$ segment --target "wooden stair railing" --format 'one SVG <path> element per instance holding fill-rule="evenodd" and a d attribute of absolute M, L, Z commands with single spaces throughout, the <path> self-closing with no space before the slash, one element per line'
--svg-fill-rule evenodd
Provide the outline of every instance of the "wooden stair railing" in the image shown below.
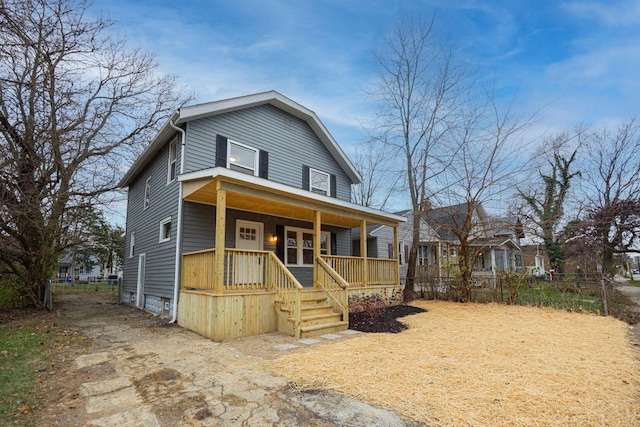
<path fill-rule="evenodd" d="M 282 304 L 290 309 L 294 320 L 293 325 L 294 332 L 299 338 L 301 318 L 301 292 L 304 288 L 293 275 L 273 252 L 269 252 L 266 268 L 266 276 L 267 289 L 276 292 L 276 299 Z"/>
<path fill-rule="evenodd" d="M 317 284 L 320 289 L 323 290 L 332 302 L 336 310 L 342 313 L 342 317 L 343 321 L 348 322 L 348 291 L 349 285 L 322 257 L 318 257 L 316 261 L 318 268 L 318 280 Z"/>

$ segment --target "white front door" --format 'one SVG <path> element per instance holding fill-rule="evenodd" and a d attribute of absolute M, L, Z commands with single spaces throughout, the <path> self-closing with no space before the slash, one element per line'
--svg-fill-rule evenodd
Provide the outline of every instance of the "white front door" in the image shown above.
<path fill-rule="evenodd" d="M 144 288 L 145 272 L 146 258 L 146 254 L 140 254 L 139 257 L 138 274 L 137 281 L 136 302 L 136 306 L 141 307 L 139 308 L 144 308 Z"/>
<path fill-rule="evenodd" d="M 234 265 L 234 277 L 237 284 L 258 284 L 263 282 L 263 276 L 262 255 L 254 253 L 240 253 L 236 255 Z M 241 220 L 237 220 L 236 225 L 236 241 L 235 248 L 240 250 L 255 251 L 259 251 L 263 250 L 264 223 Z"/>

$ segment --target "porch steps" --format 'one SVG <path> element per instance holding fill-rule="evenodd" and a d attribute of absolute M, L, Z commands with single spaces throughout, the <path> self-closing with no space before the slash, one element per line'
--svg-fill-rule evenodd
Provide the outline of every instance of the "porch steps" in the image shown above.
<path fill-rule="evenodd" d="M 341 320 L 341 314 L 333 312 L 333 307 L 327 297 L 312 297 L 303 295 L 301 303 L 301 318 L 299 336 L 301 338 L 305 338 L 342 331 L 348 329 L 348 319 L 345 321 Z M 280 310 L 285 313 L 289 322 L 293 324 L 295 320 L 292 314 L 292 309 L 288 307 L 281 305 Z"/>

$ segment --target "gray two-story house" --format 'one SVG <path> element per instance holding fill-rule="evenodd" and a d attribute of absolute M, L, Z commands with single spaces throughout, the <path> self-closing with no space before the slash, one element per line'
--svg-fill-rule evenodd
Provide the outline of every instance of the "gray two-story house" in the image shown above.
<path fill-rule="evenodd" d="M 361 182 L 359 173 L 314 112 L 275 91 L 262 93 L 181 108 L 175 112 L 122 179 L 120 186 L 128 189 L 126 245 L 122 291 L 122 301 L 158 314 L 170 316 L 181 325 L 215 340 L 274 331 L 287 332 L 299 337 L 344 329 L 348 326 L 348 295 L 379 293 L 391 302 L 400 287 L 397 256 L 391 253 L 388 258 L 352 257 L 351 230 L 378 224 L 396 230 L 403 217 L 350 203 L 351 185 Z M 365 239 L 359 253 L 368 254 Z"/>

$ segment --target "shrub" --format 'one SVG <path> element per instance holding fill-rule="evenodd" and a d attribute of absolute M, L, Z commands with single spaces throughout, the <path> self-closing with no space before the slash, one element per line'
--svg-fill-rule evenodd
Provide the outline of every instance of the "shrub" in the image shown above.
<path fill-rule="evenodd" d="M 8 310 L 22 308 L 28 305 L 28 301 L 24 295 L 19 292 L 19 288 L 17 282 L 13 276 L 7 275 L 0 277 L 0 310 Z"/>
<path fill-rule="evenodd" d="M 382 296 L 378 294 L 366 295 L 353 295 L 349 297 L 349 306 L 353 314 L 358 316 L 361 320 L 374 323 L 378 317 L 382 314 L 386 307 L 385 301 Z"/>

